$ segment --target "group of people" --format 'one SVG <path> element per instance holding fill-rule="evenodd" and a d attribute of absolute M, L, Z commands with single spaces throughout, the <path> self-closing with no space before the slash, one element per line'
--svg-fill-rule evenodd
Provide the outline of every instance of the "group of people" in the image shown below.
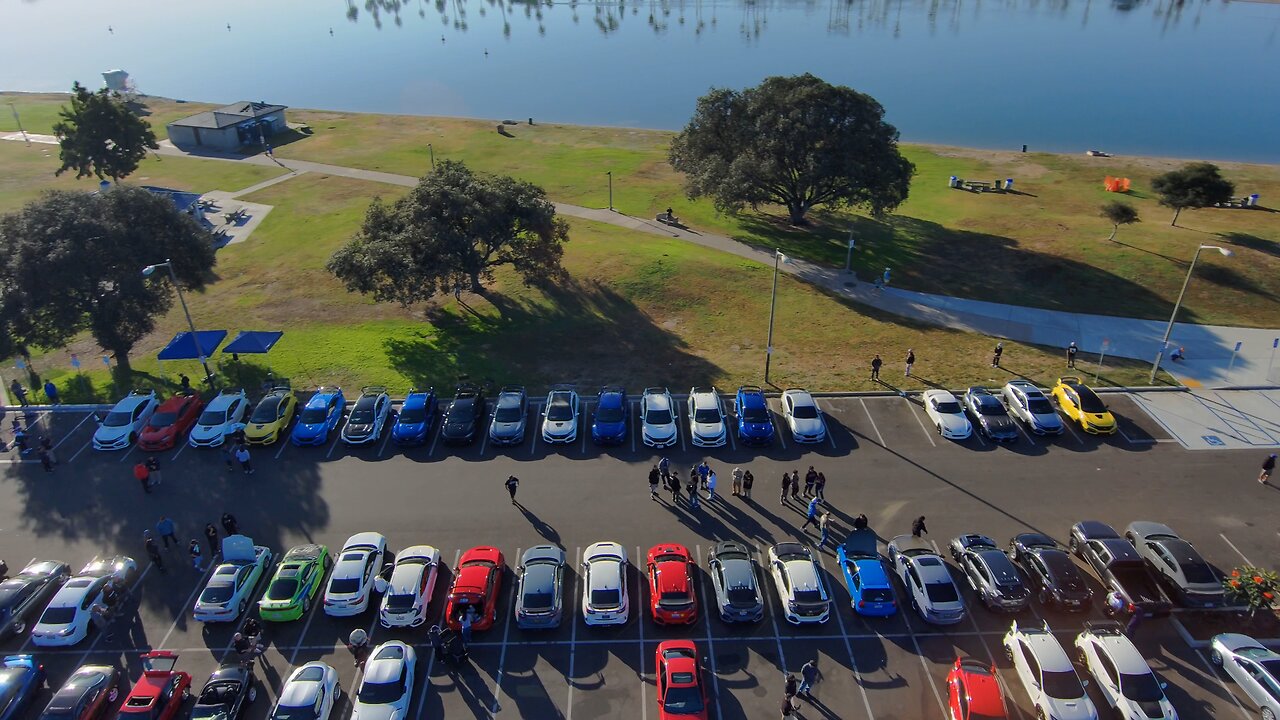
<path fill-rule="evenodd" d="M 802 696 L 808 701 L 813 702 L 812 689 L 822 676 L 815 659 L 807 662 L 801 667 L 799 679 L 795 674 L 789 672 L 784 674 L 784 698 L 781 705 L 781 714 L 782 720 L 795 720 L 799 709 L 797 699 Z"/>
<path fill-rule="evenodd" d="M 20 406 L 25 407 L 31 405 L 28 389 L 23 386 L 19 380 L 13 379 L 9 387 L 10 393 L 18 402 Z M 46 381 L 43 385 L 43 391 L 50 405 L 57 405 L 61 404 L 59 393 L 56 385 L 51 381 Z M 39 380 L 37 375 L 34 379 Z"/>
<path fill-rule="evenodd" d="M 143 534 L 144 548 L 151 561 L 160 572 L 167 572 L 162 551 L 161 541 L 165 550 L 179 550 L 182 544 L 177 535 L 176 523 L 166 515 L 159 518 L 154 531 L 146 530 Z M 208 558 L 210 565 L 218 554 L 220 545 L 220 535 L 217 525 L 209 521 L 205 526 L 203 531 L 205 546 L 199 539 L 191 538 L 186 547 L 192 568 L 199 573 L 206 569 L 204 554 L 207 545 Z M 229 512 L 224 512 L 219 520 L 226 537 L 239 534 L 238 520 Z"/>
<path fill-rule="evenodd" d="M 663 488 L 670 492 L 672 505 L 679 505 L 682 495 L 682 488 L 687 495 L 689 506 L 693 510 L 702 506 L 700 492 L 705 492 L 707 501 L 717 501 L 718 475 L 705 460 L 690 468 L 687 481 L 682 482 L 680 471 L 671 469 L 669 458 L 663 456 L 658 463 L 653 465 L 648 474 L 648 480 L 651 498 L 656 501 L 660 500 L 659 489 Z M 735 467 L 731 474 L 731 491 L 733 496 L 750 498 L 755 476 L 751 472 L 740 467 Z"/>
<path fill-rule="evenodd" d="M 1079 348 L 1076 342 L 1072 341 L 1065 349 L 1066 363 L 1066 368 L 1076 368 L 1076 362 Z M 875 354 L 870 364 L 871 370 L 870 380 L 875 381 L 880 381 L 880 372 L 884 362 L 879 354 Z M 916 359 L 913 349 L 909 348 L 904 359 L 905 370 L 904 377 L 911 377 Z M 990 366 L 999 369 L 1004 350 L 1002 342 L 998 342 L 993 350 Z M 1183 349 L 1179 347 L 1171 357 L 1175 361 L 1183 358 Z"/>
<path fill-rule="evenodd" d="M 45 472 L 52 473 L 54 468 L 58 463 L 52 438 L 45 434 L 41 434 L 37 436 L 34 447 L 31 443 L 30 434 L 32 423 L 28 417 L 25 427 L 22 419 L 16 416 L 11 419 L 10 427 L 13 437 L 12 448 L 22 456 L 35 452 Z M 10 448 L 0 441 L 0 452 L 8 452 Z"/>
<path fill-rule="evenodd" d="M 252 465 L 251 454 L 245 441 L 242 430 L 236 430 L 224 443 L 220 451 L 228 471 L 235 471 L 237 464 L 245 475 L 253 475 L 255 471 Z"/>

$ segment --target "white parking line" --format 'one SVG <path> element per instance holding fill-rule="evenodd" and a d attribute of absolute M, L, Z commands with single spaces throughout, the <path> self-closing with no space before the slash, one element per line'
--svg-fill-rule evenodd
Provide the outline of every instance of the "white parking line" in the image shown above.
<path fill-rule="evenodd" d="M 1219 533 L 1220 537 L 1244 560 L 1246 564 L 1253 565 L 1253 563 L 1231 542 L 1223 533 Z"/>
<path fill-rule="evenodd" d="M 774 431 L 774 436 L 779 440 L 782 449 L 786 450 L 786 443 L 784 435 L 779 426 L 779 422 L 776 419 L 775 413 L 769 408 L 770 421 Z"/>
<path fill-rule="evenodd" d="M 644 629 L 645 623 L 644 617 L 646 605 L 644 601 L 644 593 L 648 585 L 645 571 L 639 571 L 640 582 L 637 591 L 637 623 L 639 635 L 639 644 L 640 658 L 638 675 L 642 684 L 642 720 L 647 719 L 647 702 L 645 698 L 648 694 L 645 681 L 644 671 L 646 650 Z M 638 571 L 640 568 L 641 558 L 645 557 L 642 553 L 642 547 L 637 545 L 635 557 Z"/>
<path fill-rule="evenodd" d="M 1208 662 L 1200 650 L 1196 650 L 1195 654 L 1205 668 L 1209 675 L 1215 679 L 1223 691 L 1231 700 L 1245 720 L 1251 720 L 1252 717 L 1240 702 L 1236 696 L 1225 683 L 1214 666 Z"/>
<path fill-rule="evenodd" d="M 279 459 L 283 453 L 286 447 L 290 444 L 287 438 L 282 435 L 276 441 L 281 445 L 274 457 L 275 459 Z"/>
<path fill-rule="evenodd" d="M 638 409 L 638 403 L 635 401 L 631 401 L 631 406 L 633 409 L 632 416 L 637 418 L 637 422 L 631 423 L 632 432 L 630 433 L 631 451 L 634 455 L 636 451 L 636 436 L 642 433 L 642 424 L 639 420 Z"/>
<path fill-rule="evenodd" d="M 338 444 L 341 440 L 341 431 L 335 432 L 335 437 L 325 457 L 327 461 L 332 455 Z M 337 430 L 336 425 L 334 430 Z"/>
<path fill-rule="evenodd" d="M 539 425 L 535 420 L 541 415 L 537 410 L 537 405 L 534 403 L 529 403 L 529 411 L 532 417 L 528 423 L 530 435 L 531 435 L 530 441 L 529 454 L 532 457 L 535 453 L 538 442 L 541 437 L 541 433 Z"/>
<path fill-rule="evenodd" d="M 927 428 L 914 408 L 914 403 L 904 399 L 903 401 L 907 403 L 909 411 L 917 421 L 932 446 L 936 447 L 936 443 L 933 438 L 933 434 L 929 432 Z"/>
<path fill-rule="evenodd" d="M 59 447 L 87 421 L 95 416 L 95 413 L 90 412 L 76 425 L 71 430 L 64 434 L 61 440 L 53 446 L 55 452 Z"/>
<path fill-rule="evenodd" d="M 829 595 L 832 599 L 832 612 L 836 617 L 845 649 L 850 661 L 857 685 L 861 695 L 868 718 L 874 720 L 875 716 L 871 708 L 868 695 L 863 684 L 862 677 L 857 668 L 857 660 L 848 637 L 839 604 L 834 601 L 834 593 L 829 591 Z M 820 551 L 816 553 L 824 574 L 832 578 L 836 577 L 826 571 L 824 554 Z"/>
<path fill-rule="evenodd" d="M 875 432 L 881 446 L 887 449 L 887 445 L 865 402 L 862 398 L 858 398 Z"/>
<path fill-rule="evenodd" d="M 489 436 L 489 423 L 481 421 L 480 425 L 481 443 L 478 456 L 482 459 L 485 455 L 485 453 Z M 483 414 L 488 417 L 487 407 L 487 403 Z"/>
<path fill-rule="evenodd" d="M 119 457 L 118 462 L 122 463 L 137 449 L 137 445 L 136 443 L 132 445 Z"/>
<path fill-rule="evenodd" d="M 180 621 L 189 613 L 195 598 L 202 591 L 209 576 L 217 565 L 211 561 L 207 568 L 202 573 L 195 586 L 183 605 L 179 607 L 179 612 L 155 649 L 163 649 Z M 178 563 L 175 567 L 185 567 Z M 190 619 L 193 623 L 197 621 Z"/>
<path fill-rule="evenodd" d="M 1037 445 L 1033 437 L 1023 426 L 1022 422 L 1015 420 L 1014 424 L 1033 447 Z"/>
<path fill-rule="evenodd" d="M 510 628 L 513 623 L 513 612 L 508 612 L 505 621 L 498 667 L 495 675 L 493 697 L 494 695 L 493 705 L 490 712 L 495 715 L 501 711 L 500 699 L 502 691 L 501 685 L 504 669 Z M 511 585 L 510 602 L 507 610 L 514 608 L 516 600 L 516 591 L 517 583 L 513 581 Z M 514 557 L 518 558 L 522 556 L 523 548 L 518 548 Z"/>
<path fill-rule="evenodd" d="M 377 455 L 378 458 L 382 458 L 385 452 L 386 448 L 390 441 L 392 434 L 391 428 L 384 426 L 383 431 L 385 434 Z"/>
<path fill-rule="evenodd" d="M 434 456 L 437 444 L 442 434 L 444 424 L 442 415 L 441 417 L 435 424 L 435 430 L 433 438 L 428 451 L 428 457 Z M 434 410 L 432 410 L 432 416 L 434 419 Z"/>
<path fill-rule="evenodd" d="M 177 446 L 177 449 L 169 459 L 168 462 L 172 463 L 178 459 L 186 448 L 189 446 L 184 436 L 183 438 L 174 441 Z"/>
<path fill-rule="evenodd" d="M 578 625 L 577 620 L 577 609 L 579 602 L 571 602 L 571 611 L 570 615 L 571 627 L 570 652 L 568 673 L 566 679 L 568 686 L 568 698 L 566 706 L 565 720 L 572 720 L 575 663 Z M 581 578 L 583 572 L 581 564 L 582 550 L 580 546 L 575 551 L 575 576 Z"/>
<path fill-rule="evenodd" d="M 730 447 L 731 445 L 731 450 L 736 451 L 736 442 L 734 438 L 735 431 L 734 428 L 729 427 L 730 423 L 726 422 L 726 435 L 729 441 Z M 731 424 L 736 426 L 736 422 Z"/>
<path fill-rule="evenodd" d="M 1071 426 L 1070 422 L 1064 416 L 1063 421 L 1063 427 L 1069 432 L 1079 445 L 1084 445 L 1082 438 L 1081 438 Z"/>
<path fill-rule="evenodd" d="M 716 709 L 715 717 L 720 718 L 725 718 L 720 702 L 718 684 L 718 672 L 716 664 L 715 643 L 711 627 L 713 614 L 712 610 L 705 601 L 706 595 L 703 588 L 703 583 L 697 583 L 698 602 L 703 611 L 703 623 L 705 627 L 712 682 L 712 694 Z M 704 567 L 700 544 L 696 548 L 698 568 Z M 642 663 L 645 652 L 642 645 Z"/>
<path fill-rule="evenodd" d="M 85 444 L 70 457 L 67 462 L 72 462 L 85 450 L 89 448 L 92 444 L 92 437 L 84 443 Z"/>
<path fill-rule="evenodd" d="M 319 614 L 323 614 L 323 594 L 318 587 L 316 594 L 321 596 L 321 602 L 314 603 L 310 609 L 299 638 L 305 638 L 310 627 L 315 618 Z M 292 672 L 295 667 L 297 655 L 302 647 L 295 647 L 291 653 L 288 661 L 290 666 L 290 671 L 285 675 L 286 679 Z"/>
<path fill-rule="evenodd" d="M 675 406 L 676 428 L 676 432 L 680 439 L 682 452 L 687 452 L 687 448 L 685 436 L 680 430 L 680 429 L 683 424 L 683 413 L 680 403 L 676 403 Z"/>
<path fill-rule="evenodd" d="M 588 421 L 589 413 L 588 408 L 590 404 L 589 402 L 583 402 L 581 414 L 582 421 L 581 438 L 581 453 L 585 455 L 586 453 L 586 448 L 588 432 L 588 428 L 590 424 Z"/>
<path fill-rule="evenodd" d="M 419 694 L 417 705 L 418 709 L 414 718 L 420 719 L 425 709 L 425 700 L 428 692 L 431 687 L 431 678 L 435 657 L 435 651 L 427 652 L 428 658 L 426 669 L 426 673 L 424 677 L 421 690 Z"/>
<path fill-rule="evenodd" d="M 770 571 L 765 565 L 767 555 L 761 546 L 757 544 L 756 548 L 758 559 L 757 567 L 764 573 L 764 577 L 757 578 L 762 590 L 762 600 L 765 604 L 767 613 L 769 616 L 773 631 L 773 637 L 778 651 L 779 667 L 785 671 L 786 665 L 785 654 L 783 649 L 782 640 L 776 618 L 772 608 L 776 607 L 770 600 L 771 595 L 768 587 L 773 584 L 766 579 L 771 577 Z"/>

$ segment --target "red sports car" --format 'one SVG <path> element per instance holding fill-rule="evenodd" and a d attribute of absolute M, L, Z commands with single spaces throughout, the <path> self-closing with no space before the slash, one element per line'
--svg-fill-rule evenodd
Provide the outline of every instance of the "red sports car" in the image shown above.
<path fill-rule="evenodd" d="M 656 652 L 657 683 L 657 700 L 660 720 L 706 720 L 708 716 L 705 690 L 696 645 L 690 640 L 672 640 L 659 643 Z"/>
<path fill-rule="evenodd" d="M 698 610 L 693 578 L 693 561 L 687 548 L 678 544 L 657 545 L 650 549 L 647 556 L 647 567 L 649 578 L 652 617 L 656 623 L 666 625 L 689 625 L 697 620 Z"/>
<path fill-rule="evenodd" d="M 504 569 L 504 556 L 498 548 L 482 546 L 470 549 L 461 556 L 446 606 L 446 621 L 449 627 L 457 631 L 461 631 L 461 618 L 472 607 L 475 613 L 471 627 L 474 632 L 488 630 L 496 620 L 496 607 Z"/>
<path fill-rule="evenodd" d="M 139 436 L 138 445 L 144 451 L 153 452 L 173 448 L 182 439 L 198 418 L 205 404 L 199 395 L 175 395 L 159 405 Z"/>
<path fill-rule="evenodd" d="M 1000 684 L 995 674 L 994 667 L 971 658 L 959 657 L 955 662 L 947 680 L 949 700 L 949 720 L 990 720 L 1007 718 L 1005 703 Z"/>
<path fill-rule="evenodd" d="M 173 670 L 179 655 L 169 651 L 154 651 L 140 656 L 144 671 L 142 676 L 134 685 L 119 711 L 120 720 L 172 720 L 180 715 L 184 701 L 190 696 L 191 677 L 187 672 Z"/>

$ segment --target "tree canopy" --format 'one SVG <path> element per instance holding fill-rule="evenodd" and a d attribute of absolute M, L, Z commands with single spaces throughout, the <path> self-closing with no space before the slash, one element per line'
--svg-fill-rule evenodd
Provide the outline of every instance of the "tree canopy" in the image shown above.
<path fill-rule="evenodd" d="M 1111 201 L 1101 206 L 1100 214 L 1113 224 L 1113 230 L 1108 240 L 1114 240 L 1120 226 L 1140 222 L 1137 210 L 1132 206 L 1126 203 L 1118 201 Z"/>
<path fill-rule="evenodd" d="M 60 348 L 82 331 L 89 331 L 100 346 L 114 354 L 118 368 L 126 377 L 130 369 L 129 354 L 136 343 L 155 328 L 155 320 L 172 306 L 173 291 L 167 273 L 146 280 L 141 273 L 144 266 L 171 258 L 175 274 L 185 286 L 200 289 L 211 276 L 216 257 L 209 233 L 191 217 L 178 211 L 170 200 L 139 188 L 117 187 L 105 193 L 92 194 L 75 191 L 52 191 L 16 212 L 0 217 L 0 326 L 12 332 L 15 344 Z"/>
<path fill-rule="evenodd" d="M 463 286 L 482 293 L 483 281 L 492 281 L 494 267 L 511 264 L 527 285 L 553 281 L 564 273 L 560 264 L 568 234 L 566 225 L 540 187 L 508 177 L 472 173 L 462 162 L 444 161 L 407 194 L 388 205 L 376 199 L 369 208 L 360 231 L 328 261 L 328 269 L 353 291 L 372 295 L 377 301 L 411 304 Z"/>
<path fill-rule="evenodd" d="M 1175 225 L 1181 210 L 1187 208 L 1198 209 L 1229 201 L 1235 190 L 1234 184 L 1222 177 L 1217 166 L 1206 162 L 1195 162 L 1158 176 L 1152 179 L 1152 189 L 1160 196 L 1160 204 L 1176 209 L 1171 225 Z"/>
<path fill-rule="evenodd" d="M 60 175 L 67 170 L 74 169 L 78 178 L 94 175 L 100 179 L 109 177 L 116 181 L 131 174 L 146 155 L 148 149 L 155 149 L 159 147 L 149 123 L 131 111 L 121 96 L 105 88 L 92 93 L 77 82 L 73 86 L 69 107 L 63 107 L 60 111 L 61 120 L 52 128 L 60 144 L 60 157 L 62 164 L 55 174 Z"/>
<path fill-rule="evenodd" d="M 714 89 L 699 99 L 693 118 L 672 142 L 668 158 L 675 169 L 686 174 L 686 191 L 690 197 L 710 196 L 721 211 L 733 211 L 772 202 L 787 207 L 792 224 L 803 223 L 807 212 L 816 205 L 865 207 L 876 216 L 896 209 L 907 197 L 914 166 L 899 153 L 897 129 L 883 120 L 884 109 L 874 98 L 843 86 L 834 86 L 810 74 L 799 76 L 766 78 L 759 86 L 741 91 Z"/>

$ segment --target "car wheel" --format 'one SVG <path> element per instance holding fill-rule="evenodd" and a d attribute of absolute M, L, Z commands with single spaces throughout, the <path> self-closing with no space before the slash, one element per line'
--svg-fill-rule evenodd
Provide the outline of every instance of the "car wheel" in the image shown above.
<path fill-rule="evenodd" d="M 1077 648 L 1076 656 L 1077 662 L 1081 667 L 1088 667 L 1087 656 L 1083 649 Z"/>
<path fill-rule="evenodd" d="M 257 687 L 251 687 L 248 691 L 246 698 L 249 703 L 254 702 L 257 696 Z"/>
<path fill-rule="evenodd" d="M 1274 712 L 1269 708 L 1263 707 L 1261 715 L 1262 720 L 1276 720 L 1276 716 Z"/>
<path fill-rule="evenodd" d="M 1002 647 L 1004 647 L 1004 652 L 1007 659 L 1011 661 L 1013 660 L 1013 654 L 1010 648 L 1006 645 Z"/>
<path fill-rule="evenodd" d="M 1051 596 L 1047 590 L 1042 588 L 1039 592 L 1038 595 L 1039 602 L 1043 605 L 1047 607 L 1052 605 L 1052 600 Z"/>
<path fill-rule="evenodd" d="M 1211 651 L 1210 657 L 1210 661 L 1214 666 L 1221 667 L 1223 666 L 1223 658 L 1219 650 L 1215 649 Z"/>
<path fill-rule="evenodd" d="M 309 595 L 303 598 L 302 607 L 302 614 L 305 615 L 309 611 L 311 603 L 311 599 Z"/>
<path fill-rule="evenodd" d="M 182 698 L 184 702 L 190 699 L 191 695 L 191 691 L 189 686 L 183 689 Z"/>
<path fill-rule="evenodd" d="M 238 607 L 238 615 L 243 615 L 247 608 L 247 599 L 242 599 Z"/>
<path fill-rule="evenodd" d="M 119 689 L 114 687 L 107 693 L 107 699 L 108 703 L 114 703 L 118 699 L 119 695 Z"/>
<path fill-rule="evenodd" d="M 1046 720 L 1046 716 L 1042 708 L 1037 708 L 1037 720 Z"/>
<path fill-rule="evenodd" d="M 1069 539 L 1068 544 L 1069 550 L 1074 554 L 1079 555 L 1080 551 L 1079 542 L 1073 534 Z"/>
<path fill-rule="evenodd" d="M 131 432 L 129 436 L 129 444 L 132 444 L 131 445 L 135 443 L 137 439 L 137 434 L 132 432 Z"/>
<path fill-rule="evenodd" d="M 936 425 L 937 431 L 940 436 L 943 434 L 943 430 L 941 425 L 940 423 Z"/>
<path fill-rule="evenodd" d="M 15 636 L 23 634 L 26 629 L 26 621 L 19 620 L 12 625 L 12 631 Z"/>

